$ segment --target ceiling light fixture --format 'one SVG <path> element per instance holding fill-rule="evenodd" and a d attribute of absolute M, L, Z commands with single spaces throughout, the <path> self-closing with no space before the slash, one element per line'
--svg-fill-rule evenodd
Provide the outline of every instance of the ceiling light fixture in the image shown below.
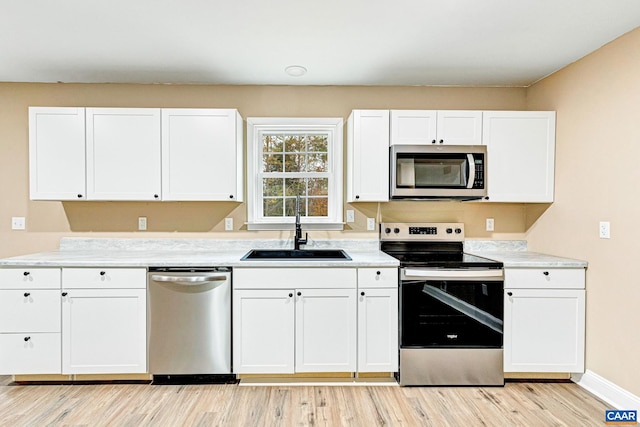
<path fill-rule="evenodd" d="M 305 67 L 298 65 L 292 65 L 285 68 L 285 72 L 291 76 L 296 77 L 300 77 L 306 74 L 307 70 Z"/>

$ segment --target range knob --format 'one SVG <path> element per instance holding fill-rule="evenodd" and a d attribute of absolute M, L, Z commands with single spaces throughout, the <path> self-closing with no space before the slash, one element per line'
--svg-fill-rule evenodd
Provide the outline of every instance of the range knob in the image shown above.
<path fill-rule="evenodd" d="M 400 231 L 400 229 L 396 227 L 395 229 L 394 227 L 394 233 L 398 234 Z"/>
<path fill-rule="evenodd" d="M 447 234 L 451 234 L 453 233 L 453 229 L 451 228 L 447 228 L 446 231 Z"/>
<path fill-rule="evenodd" d="M 456 228 L 455 231 L 456 235 L 457 234 L 463 233 L 462 232 L 461 228 Z"/>
<path fill-rule="evenodd" d="M 388 234 L 392 231 L 391 230 L 390 228 L 385 228 L 385 230 L 384 230 L 386 234 Z"/>

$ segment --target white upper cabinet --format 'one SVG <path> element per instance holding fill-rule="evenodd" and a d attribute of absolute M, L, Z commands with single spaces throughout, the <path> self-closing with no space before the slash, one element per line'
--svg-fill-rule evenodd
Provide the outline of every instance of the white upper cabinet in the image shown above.
<path fill-rule="evenodd" d="M 554 196 L 555 132 L 555 112 L 541 111 L 526 112 L 522 111 L 485 111 L 483 115 L 483 142 L 487 147 L 488 196 L 490 202 L 516 202 L 549 203 L 553 202 Z"/>
<path fill-rule="evenodd" d="M 210 201 L 243 201 L 243 134 L 242 119 L 235 109 L 162 109 L 162 199 L 168 201 L 205 200 Z"/>
<path fill-rule="evenodd" d="M 29 152 L 30 200 L 86 200 L 85 173 L 85 108 L 47 107 L 29 107 Z"/>
<path fill-rule="evenodd" d="M 385 202 L 389 200 L 389 110 L 354 110 L 347 120 L 347 202 Z"/>
<path fill-rule="evenodd" d="M 482 111 L 458 110 L 391 110 L 391 129 L 390 145 L 400 144 L 413 145 L 438 144 L 461 145 L 482 145 Z"/>
<path fill-rule="evenodd" d="M 87 197 L 92 200 L 159 200 L 161 193 L 160 156 L 161 152 L 160 127 L 160 109 L 120 108 L 86 108 L 87 175 Z"/>

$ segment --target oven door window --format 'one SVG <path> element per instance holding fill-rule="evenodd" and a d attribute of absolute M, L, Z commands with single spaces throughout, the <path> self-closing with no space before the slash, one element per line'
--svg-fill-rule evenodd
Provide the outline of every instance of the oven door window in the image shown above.
<path fill-rule="evenodd" d="M 403 281 L 401 287 L 401 347 L 463 347 L 474 348 L 478 347 L 501 348 L 503 343 L 503 281 L 443 281 L 419 280 L 417 281 Z"/>
<path fill-rule="evenodd" d="M 466 154 L 449 154 L 445 155 L 431 154 L 427 155 L 415 154 L 398 154 L 396 161 L 396 183 L 399 188 L 466 188 L 468 181 L 469 162 Z"/>

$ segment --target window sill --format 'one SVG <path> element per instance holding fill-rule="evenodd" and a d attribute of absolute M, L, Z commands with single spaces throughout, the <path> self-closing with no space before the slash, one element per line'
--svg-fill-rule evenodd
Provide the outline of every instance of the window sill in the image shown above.
<path fill-rule="evenodd" d="M 245 223 L 249 231 L 258 230 L 295 230 L 295 223 Z M 332 230 L 343 231 L 345 223 L 339 222 L 341 223 L 302 223 L 302 230 Z"/>

